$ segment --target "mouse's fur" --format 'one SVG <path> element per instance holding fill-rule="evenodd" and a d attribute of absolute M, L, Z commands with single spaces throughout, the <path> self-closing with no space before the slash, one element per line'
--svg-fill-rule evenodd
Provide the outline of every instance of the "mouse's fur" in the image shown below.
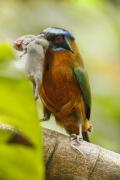
<path fill-rule="evenodd" d="M 35 100 L 36 99 L 38 99 L 39 95 L 39 88 L 42 81 L 42 77 L 44 64 L 45 55 L 47 48 L 48 50 L 49 45 L 48 41 L 46 39 L 42 38 L 40 39 L 36 39 L 30 42 L 27 46 L 27 54 L 26 67 L 26 71 L 29 77 L 32 81 L 34 85 Z"/>

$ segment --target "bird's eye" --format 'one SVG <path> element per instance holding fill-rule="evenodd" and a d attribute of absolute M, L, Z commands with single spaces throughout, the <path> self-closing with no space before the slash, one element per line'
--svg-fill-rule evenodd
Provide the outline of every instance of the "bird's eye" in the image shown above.
<path fill-rule="evenodd" d="M 57 37 L 56 35 L 55 42 L 59 44 L 64 42 L 64 37 L 60 35 L 58 35 Z"/>

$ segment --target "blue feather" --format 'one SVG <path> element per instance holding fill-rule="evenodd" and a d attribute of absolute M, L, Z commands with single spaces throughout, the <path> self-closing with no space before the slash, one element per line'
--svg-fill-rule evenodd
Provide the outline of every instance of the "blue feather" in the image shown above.
<path fill-rule="evenodd" d="M 48 28 L 43 31 L 43 32 L 48 33 L 59 35 L 64 35 L 69 37 L 74 40 L 75 39 L 73 35 L 68 31 L 61 28 L 54 28 L 50 27 L 52 28 Z"/>

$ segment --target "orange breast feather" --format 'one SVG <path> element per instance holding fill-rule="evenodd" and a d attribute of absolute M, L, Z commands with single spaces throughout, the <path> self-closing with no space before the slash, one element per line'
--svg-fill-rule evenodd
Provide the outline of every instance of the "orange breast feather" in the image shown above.
<path fill-rule="evenodd" d="M 80 90 L 78 85 L 75 79 L 72 69 L 72 65 L 71 52 L 66 53 L 62 52 L 57 52 L 53 53 L 52 51 L 50 52 L 48 52 L 48 54 L 46 56 L 45 68 L 43 76 L 43 81 L 41 89 L 41 94 L 43 101 L 50 111 L 55 115 L 59 114 L 60 112 L 64 114 L 63 115 L 68 113 L 78 104 L 80 96 Z"/>

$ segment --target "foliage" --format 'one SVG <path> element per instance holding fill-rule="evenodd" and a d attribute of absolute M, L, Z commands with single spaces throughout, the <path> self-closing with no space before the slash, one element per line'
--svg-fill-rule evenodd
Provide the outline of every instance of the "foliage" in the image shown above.
<path fill-rule="evenodd" d="M 34 179 L 36 180 L 43 179 L 43 157 L 41 137 L 40 128 L 34 101 L 31 87 L 23 73 L 17 70 L 16 69 L 12 60 L 15 56 L 14 52 L 8 43 L 0 44 L 0 179 L 9 180 L 25 180 L 30 179 L 30 180 Z M 15 128 L 32 146 L 29 147 L 23 144 L 8 144 L 9 139 L 12 138 L 13 134 L 9 129 L 10 128 Z M 7 132 L 4 127 L 9 127 Z"/>

